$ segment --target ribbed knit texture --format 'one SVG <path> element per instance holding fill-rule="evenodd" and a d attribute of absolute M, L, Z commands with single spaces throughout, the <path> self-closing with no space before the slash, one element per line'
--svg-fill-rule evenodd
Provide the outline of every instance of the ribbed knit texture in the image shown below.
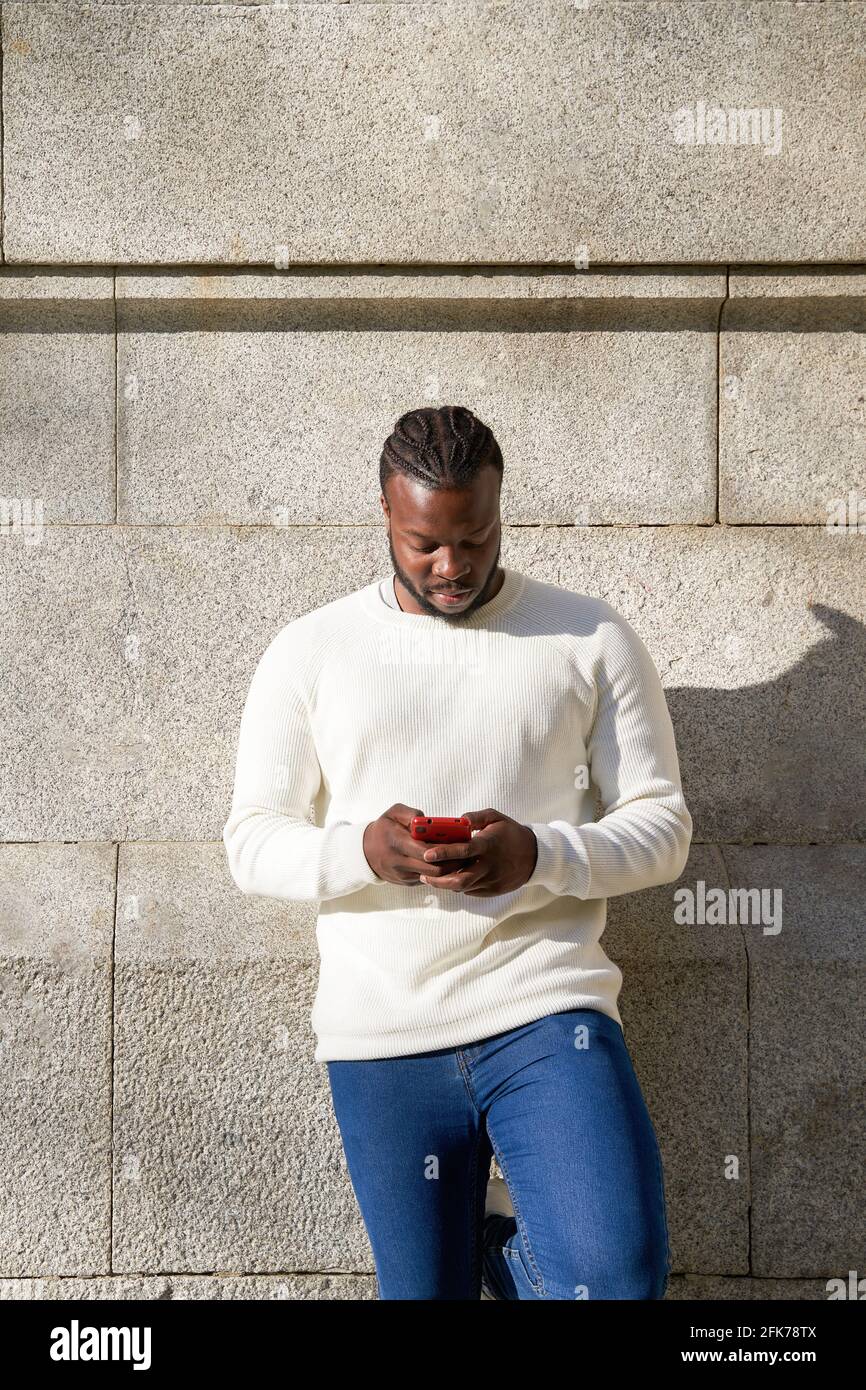
<path fill-rule="evenodd" d="M 399 609 L 400 606 L 397 600 L 394 585 L 394 577 L 393 575 L 381 581 L 379 587 L 383 600 L 392 608 Z"/>
<path fill-rule="evenodd" d="M 493 599 L 462 619 L 407 613 L 384 602 L 379 580 L 289 622 L 271 641 L 254 671 L 241 722 L 233 800 L 223 836 L 232 877 L 243 893 L 318 903 L 319 984 L 311 1016 L 317 1061 L 388 1057 L 469 1043 L 561 1010 L 596 1007 L 622 1024 L 617 1004 L 623 974 L 601 948 L 607 898 L 675 880 L 685 867 L 693 827 L 682 793 L 673 729 L 659 677 L 643 641 L 612 605 L 504 568 L 504 583 Z M 362 850 L 365 826 L 398 801 L 442 817 L 492 807 L 533 828 L 539 846 L 536 867 L 523 887 L 494 897 L 475 897 L 424 884 L 394 885 L 375 875 Z"/>

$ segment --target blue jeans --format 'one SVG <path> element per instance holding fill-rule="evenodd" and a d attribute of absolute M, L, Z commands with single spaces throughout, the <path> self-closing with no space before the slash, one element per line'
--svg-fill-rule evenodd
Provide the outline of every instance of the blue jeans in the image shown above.
<path fill-rule="evenodd" d="M 663 1299 L 667 1287 L 670 1259 L 662 1161 L 656 1135 L 619 1023 L 597 1009 L 579 1009 L 553 1014 L 471 1044 L 392 1058 L 327 1061 L 330 1089 L 351 1180 L 373 1252 L 380 1300 L 480 1300 L 482 1272 L 487 1291 L 498 1299 Z M 516 1217 L 484 1215 L 491 1156 L 494 1151 L 509 1190 Z"/>

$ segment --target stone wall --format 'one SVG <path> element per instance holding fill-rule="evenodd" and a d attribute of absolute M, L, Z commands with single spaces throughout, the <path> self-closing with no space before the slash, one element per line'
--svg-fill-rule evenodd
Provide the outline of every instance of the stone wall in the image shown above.
<path fill-rule="evenodd" d="M 378 497 L 378 452 L 397 415 L 418 404 L 466 403 L 491 425 L 504 452 L 504 563 L 614 603 L 648 642 L 667 691 L 695 835 L 681 883 L 611 900 L 604 946 L 625 972 L 620 1008 L 665 1159 L 673 1269 L 669 1298 L 820 1298 L 862 1260 L 866 716 L 866 201 L 863 197 L 866 6 L 859 0 L 624 0 L 620 3 L 79 4 L 2 2 L 2 263 L 0 267 L 0 1053 L 4 1066 L 0 1297 L 375 1298 L 373 1265 L 308 1022 L 316 981 L 315 909 L 239 894 L 222 850 L 241 708 L 257 658 L 283 622 L 391 571 Z M 781 892 L 782 927 L 678 923 L 674 893 L 699 887 Z"/>

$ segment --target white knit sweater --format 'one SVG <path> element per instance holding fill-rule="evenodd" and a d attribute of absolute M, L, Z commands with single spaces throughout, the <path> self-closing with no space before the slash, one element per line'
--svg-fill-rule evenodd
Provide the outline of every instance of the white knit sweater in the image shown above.
<path fill-rule="evenodd" d="M 504 567 L 505 581 L 493 599 L 462 619 L 407 613 L 384 602 L 379 580 L 291 621 L 278 632 L 257 664 L 242 715 L 232 807 L 222 833 L 232 877 L 242 892 L 319 904 L 316 930 L 321 974 L 310 1021 L 317 1038 L 314 1060 L 381 1058 L 467 1044 L 562 1010 L 595 1007 L 622 1023 L 616 1003 L 623 975 L 600 946 L 608 897 L 672 881 L 684 871 L 693 827 L 682 793 L 673 729 L 659 677 L 642 639 L 606 600 L 581 595 Z M 534 829 L 538 862 L 524 887 L 493 897 L 477 897 L 423 884 L 400 886 L 378 878 L 363 853 L 364 827 L 397 801 L 441 817 L 492 807 Z"/>

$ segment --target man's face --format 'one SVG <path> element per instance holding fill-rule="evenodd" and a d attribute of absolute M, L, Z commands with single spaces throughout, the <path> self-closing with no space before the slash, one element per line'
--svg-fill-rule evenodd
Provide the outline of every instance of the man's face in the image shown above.
<path fill-rule="evenodd" d="M 404 604 L 405 609 L 448 618 L 462 617 L 484 604 L 497 588 L 501 533 L 499 509 L 500 478 L 496 468 L 483 466 L 470 488 L 459 490 L 432 490 L 400 473 L 391 476 L 386 483 L 388 496 L 380 498 L 388 522 L 390 556 L 398 579 L 415 602 L 416 608 Z M 450 603 L 442 594 L 448 590 L 470 590 Z"/>

